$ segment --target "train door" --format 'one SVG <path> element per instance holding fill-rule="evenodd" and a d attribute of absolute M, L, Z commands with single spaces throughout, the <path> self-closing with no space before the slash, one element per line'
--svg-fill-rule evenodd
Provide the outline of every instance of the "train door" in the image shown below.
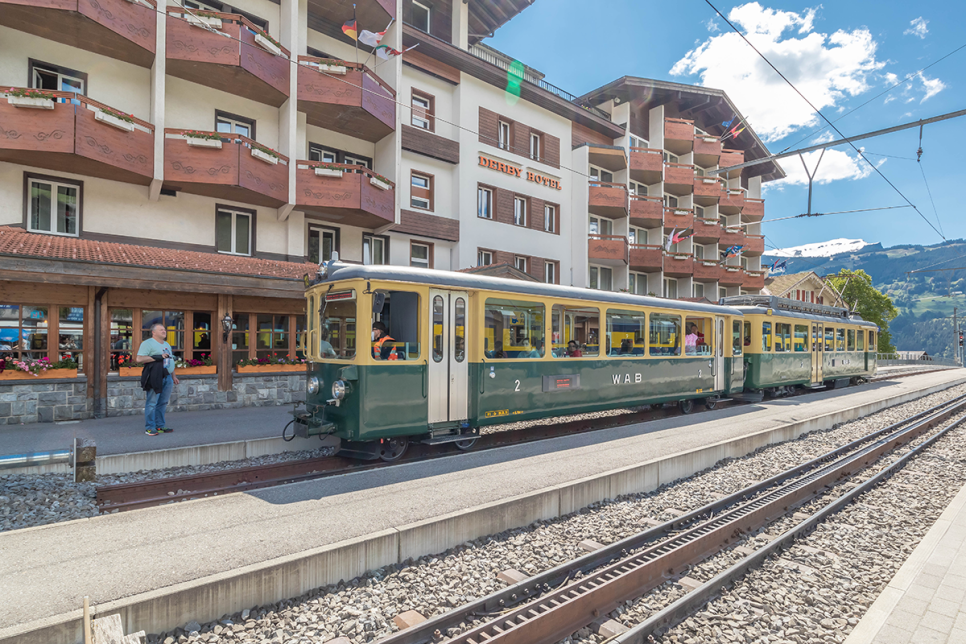
<path fill-rule="evenodd" d="M 724 362 L 724 351 L 726 335 L 725 317 L 716 317 L 715 322 L 715 338 L 713 363 L 714 387 L 714 391 L 724 391 L 726 388 Z"/>
<path fill-rule="evenodd" d="M 432 424 L 466 420 L 468 416 L 467 402 L 468 366 L 466 346 L 468 297 L 466 292 L 430 289 L 430 315 L 431 351 L 428 362 L 428 422 Z"/>
<path fill-rule="evenodd" d="M 823 325 L 814 323 L 812 325 L 811 361 L 812 360 L 811 380 L 814 385 L 823 382 L 823 374 L 822 370 L 823 360 L 823 350 L 824 336 Z"/>

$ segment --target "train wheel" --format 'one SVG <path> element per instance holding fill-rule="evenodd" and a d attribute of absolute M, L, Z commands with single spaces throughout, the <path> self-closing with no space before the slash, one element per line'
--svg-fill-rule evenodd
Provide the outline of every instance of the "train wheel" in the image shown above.
<path fill-rule="evenodd" d="M 405 453 L 408 447 L 409 441 L 404 438 L 394 438 L 385 440 L 381 443 L 380 458 L 386 462 L 393 462 L 399 460 Z"/>
<path fill-rule="evenodd" d="M 694 405 L 693 400 L 689 399 L 679 401 L 679 408 L 682 414 L 689 414 L 693 411 Z"/>
<path fill-rule="evenodd" d="M 455 446 L 461 451 L 467 451 L 473 448 L 478 441 L 479 437 L 473 437 L 475 438 L 464 439 L 466 440 L 455 441 Z"/>
<path fill-rule="evenodd" d="M 707 398 L 704 402 L 705 406 L 707 410 L 714 410 L 718 401 L 716 398 Z"/>

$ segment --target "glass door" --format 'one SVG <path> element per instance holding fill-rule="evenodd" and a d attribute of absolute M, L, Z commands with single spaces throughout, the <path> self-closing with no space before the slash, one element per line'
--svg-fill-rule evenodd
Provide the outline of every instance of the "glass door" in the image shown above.
<path fill-rule="evenodd" d="M 468 366 L 466 346 L 468 297 L 466 292 L 431 289 L 429 299 L 431 323 L 431 352 L 428 364 L 428 424 L 464 421 L 468 418 Z"/>

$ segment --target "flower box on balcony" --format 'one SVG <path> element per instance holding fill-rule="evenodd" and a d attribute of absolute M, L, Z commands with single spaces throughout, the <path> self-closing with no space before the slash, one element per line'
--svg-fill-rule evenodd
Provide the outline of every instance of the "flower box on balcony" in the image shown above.
<path fill-rule="evenodd" d="M 186 140 L 189 146 L 222 149 L 222 143 L 221 139 L 211 139 L 192 137 L 186 137 Z"/>
<path fill-rule="evenodd" d="M 262 34 L 256 33 L 255 36 L 255 42 L 265 50 L 277 56 L 281 54 L 281 48 Z"/>
<path fill-rule="evenodd" d="M 268 373 L 291 372 L 306 372 L 306 365 L 292 364 L 265 364 L 261 365 L 236 366 L 236 369 L 239 374 L 246 373 Z"/>
<path fill-rule="evenodd" d="M 316 176 L 322 176 L 338 178 L 342 178 L 343 174 L 343 170 L 338 169 L 315 167 L 314 172 Z"/>
<path fill-rule="evenodd" d="M 0 380 L 24 380 L 47 379 L 68 379 L 77 377 L 77 369 L 49 369 L 46 371 L 35 374 L 17 370 L 7 369 L 0 373 Z"/>
<path fill-rule="evenodd" d="M 370 183 L 377 188 L 384 191 L 388 191 L 391 187 L 389 184 L 375 177 L 370 177 Z"/>
<path fill-rule="evenodd" d="M 95 120 L 99 121 L 116 128 L 129 132 L 133 132 L 135 123 L 126 121 L 111 114 L 101 111 L 97 111 L 95 114 Z"/>
<path fill-rule="evenodd" d="M 251 150 L 251 155 L 255 158 L 267 163 L 274 165 L 277 165 L 278 161 L 278 157 L 265 151 L 258 148 L 252 147 Z"/>
<path fill-rule="evenodd" d="M 213 17 L 196 15 L 189 13 L 185 13 L 185 18 L 188 23 L 198 26 L 206 26 L 218 29 L 222 28 L 222 20 L 218 17 Z"/>
<path fill-rule="evenodd" d="M 326 64 L 321 63 L 316 66 L 320 71 L 334 74 L 343 75 L 347 74 L 347 69 L 344 65 Z"/>
<path fill-rule="evenodd" d="M 207 366 L 201 366 L 178 368 L 176 369 L 175 374 L 180 376 L 203 375 L 211 375 L 217 373 L 217 366 L 213 365 L 209 365 Z"/>
<path fill-rule="evenodd" d="M 7 103 L 15 107 L 23 108 L 44 109 L 53 110 L 55 106 L 54 100 L 45 98 L 20 96 L 7 96 Z"/>

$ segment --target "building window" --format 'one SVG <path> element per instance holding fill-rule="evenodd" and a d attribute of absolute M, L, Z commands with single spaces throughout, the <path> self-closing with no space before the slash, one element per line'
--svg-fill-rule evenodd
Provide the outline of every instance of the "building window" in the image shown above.
<path fill-rule="evenodd" d="M 516 197 L 514 199 L 514 224 L 520 226 L 527 226 L 527 202 L 526 198 Z"/>
<path fill-rule="evenodd" d="M 724 287 L 719 287 L 718 292 L 719 296 L 719 300 L 727 297 L 727 289 Z"/>
<path fill-rule="evenodd" d="M 664 278 L 663 282 L 664 288 L 664 297 L 670 299 L 675 299 L 678 297 L 677 292 L 677 279 L 671 278 Z"/>
<path fill-rule="evenodd" d="M 649 149 L 649 142 L 643 139 L 633 135 L 630 135 L 630 144 L 632 148 Z"/>
<path fill-rule="evenodd" d="M 679 163 L 679 157 L 675 155 L 665 151 L 663 153 L 663 158 L 665 163 Z"/>
<path fill-rule="evenodd" d="M 633 272 L 629 274 L 629 289 L 630 293 L 638 295 L 646 295 L 647 291 L 647 276 L 643 274 L 633 273 Z"/>
<path fill-rule="evenodd" d="M 219 208 L 216 213 L 216 247 L 219 253 L 242 255 L 251 255 L 251 245 L 252 213 Z"/>
<path fill-rule="evenodd" d="M 324 262 L 331 261 L 333 253 L 338 251 L 338 230 L 318 227 L 310 227 L 308 238 L 308 258 L 310 262 L 317 264 Z"/>
<path fill-rule="evenodd" d="M 534 160 L 541 160 L 542 142 L 542 136 L 537 133 L 530 133 L 530 158 Z"/>
<path fill-rule="evenodd" d="M 413 90 L 412 97 L 412 109 L 411 124 L 415 127 L 430 131 L 434 131 L 434 98 L 430 95 Z"/>
<path fill-rule="evenodd" d="M 545 282 L 551 284 L 557 284 L 558 282 L 557 275 L 558 271 L 556 262 L 546 261 L 545 264 Z"/>
<path fill-rule="evenodd" d="M 613 235 L 613 220 L 592 216 L 589 219 L 589 233 L 592 235 Z"/>
<path fill-rule="evenodd" d="M 389 263 L 388 258 L 388 253 L 389 241 L 387 237 L 372 235 L 363 235 L 363 265 L 384 265 Z"/>
<path fill-rule="evenodd" d="M 630 244 L 646 245 L 648 236 L 646 230 L 630 227 L 628 233 L 628 240 Z"/>
<path fill-rule="evenodd" d="M 84 308 L 52 305 L 36 305 L 2 304 L 0 308 L 0 359 L 11 360 L 36 360 L 45 359 L 55 362 L 68 359 L 76 361 L 79 369 L 83 370 Z M 24 373 L 25 378 L 32 377 Z"/>
<path fill-rule="evenodd" d="M 413 0 L 412 7 L 412 26 L 425 32 L 430 34 L 431 16 L 431 7 L 421 3 L 417 0 Z"/>
<path fill-rule="evenodd" d="M 611 172 L 595 166 L 590 166 L 590 175 L 593 182 L 613 183 L 613 175 Z"/>
<path fill-rule="evenodd" d="M 478 250 L 478 261 L 477 266 L 487 266 L 493 264 L 493 255 L 491 251 Z"/>
<path fill-rule="evenodd" d="M 702 206 L 695 205 L 693 208 L 694 208 L 694 214 L 696 218 L 700 218 L 703 219 L 705 210 Z"/>
<path fill-rule="evenodd" d="M 410 265 L 414 267 L 427 268 L 432 268 L 432 245 L 413 242 L 411 242 L 411 254 Z"/>
<path fill-rule="evenodd" d="M 705 258 L 704 247 L 700 245 L 696 244 L 693 246 L 694 251 L 694 258 L 699 260 L 703 260 Z"/>
<path fill-rule="evenodd" d="M 505 150 L 509 150 L 510 145 L 511 133 L 510 124 L 503 121 L 498 121 L 498 147 Z"/>
<path fill-rule="evenodd" d="M 639 196 L 648 196 L 648 190 L 647 186 L 641 183 L 631 181 L 629 182 L 630 188 L 630 193 Z"/>
<path fill-rule="evenodd" d="M 493 190 L 486 188 L 478 188 L 478 217 L 488 219 L 493 219 Z"/>
<path fill-rule="evenodd" d="M 358 165 L 370 169 L 372 168 L 372 159 L 361 155 L 336 149 L 309 142 L 309 160 L 325 163 L 337 163 L 349 165 Z"/>
<path fill-rule="evenodd" d="M 678 200 L 676 197 L 669 195 L 664 195 L 664 204 L 666 208 L 676 208 L 678 205 Z"/>
<path fill-rule="evenodd" d="M 255 120 L 218 110 L 216 110 L 215 117 L 215 128 L 217 132 L 244 136 L 250 139 L 255 139 Z"/>
<path fill-rule="evenodd" d="M 411 207 L 430 211 L 433 210 L 433 176 L 420 174 L 413 172 L 411 175 Z"/>
<path fill-rule="evenodd" d="M 184 359 L 185 311 L 145 310 L 141 310 L 141 337 L 139 343 L 152 337 L 152 329 L 156 323 L 165 327 L 166 335 L 165 340 L 171 345 L 174 357 L 180 359 Z"/>
<path fill-rule="evenodd" d="M 79 227 L 80 199 L 82 186 L 78 184 L 32 178 L 28 178 L 28 211 L 27 226 L 29 231 L 71 236 L 78 236 Z"/>
<path fill-rule="evenodd" d="M 612 289 L 612 271 L 610 268 L 591 266 L 590 269 L 590 288 L 597 290 L 604 290 L 608 291 Z"/>
<path fill-rule="evenodd" d="M 87 81 L 88 75 L 85 73 L 55 65 L 29 59 L 28 64 L 30 71 L 30 84 L 31 88 L 57 91 L 74 92 L 82 95 L 86 94 Z"/>
<path fill-rule="evenodd" d="M 337 153 L 336 151 L 324 148 L 315 144 L 309 143 L 309 160 L 324 163 L 337 163 Z"/>
<path fill-rule="evenodd" d="M 693 297 L 704 297 L 704 285 L 700 283 L 693 283 Z"/>
<path fill-rule="evenodd" d="M 345 153 L 343 156 L 343 163 L 349 165 L 355 165 L 362 166 L 370 170 L 372 162 L 370 158 L 355 155 L 351 153 Z"/>
<path fill-rule="evenodd" d="M 527 274 L 528 270 L 528 258 L 520 256 L 515 256 L 514 261 L 514 267 L 518 270 Z"/>
<path fill-rule="evenodd" d="M 544 214 L 544 221 L 545 231 L 553 233 L 556 232 L 556 207 L 552 205 L 546 204 Z"/>

